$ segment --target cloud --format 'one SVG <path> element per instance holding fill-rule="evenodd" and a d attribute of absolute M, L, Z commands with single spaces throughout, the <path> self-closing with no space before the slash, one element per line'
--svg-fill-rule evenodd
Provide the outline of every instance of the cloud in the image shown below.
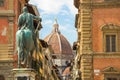
<path fill-rule="evenodd" d="M 37 5 L 38 8 L 42 10 L 44 14 L 57 14 L 64 11 L 62 11 L 62 10 L 64 6 L 68 6 L 67 7 L 70 11 L 71 14 L 75 14 L 77 11 L 78 10 L 74 7 L 73 2 L 73 0 L 30 0 L 29 4 L 30 3 L 36 5 Z"/>
<path fill-rule="evenodd" d="M 65 25 L 59 25 L 59 27 L 60 31 L 64 33 L 64 32 L 69 33 L 76 33 L 76 31 L 75 30 L 70 28 L 71 27 L 73 27 L 69 25 L 71 24 L 67 24 Z"/>
<path fill-rule="evenodd" d="M 71 14 L 67 12 L 69 11 L 63 10 L 62 9 L 60 13 L 62 14 L 60 15 L 69 15 Z"/>
<path fill-rule="evenodd" d="M 74 26 L 74 18 L 75 20 L 74 16 L 77 12 L 77 9 L 74 7 L 73 2 L 75 0 L 30 0 L 29 3 L 37 6 L 38 10 L 39 10 L 42 17 L 42 23 L 43 27 L 40 32 L 40 38 L 43 38 L 51 32 L 53 28 L 54 19 L 56 16 L 59 20 L 58 19 L 59 29 L 61 33 L 62 34 L 66 36 L 66 38 L 68 38 L 72 45 L 72 42 L 76 40 L 76 37 L 77 33 Z M 71 38 L 71 34 L 72 36 L 74 38 Z"/>
<path fill-rule="evenodd" d="M 48 20 L 43 21 L 42 24 L 46 25 L 50 25 L 54 22 L 52 21 L 48 19 Z"/>

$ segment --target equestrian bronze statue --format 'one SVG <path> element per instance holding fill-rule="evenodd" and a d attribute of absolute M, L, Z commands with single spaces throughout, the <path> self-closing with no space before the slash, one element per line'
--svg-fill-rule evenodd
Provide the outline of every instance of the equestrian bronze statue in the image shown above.
<path fill-rule="evenodd" d="M 20 69 L 21 65 L 25 65 L 25 67 L 31 67 L 32 55 L 34 50 L 38 50 L 37 47 L 36 35 L 34 26 L 34 22 L 33 22 L 35 19 L 41 22 L 41 18 L 38 16 L 32 15 L 34 14 L 29 13 L 27 7 L 23 7 L 23 13 L 21 14 L 20 15 L 18 19 L 18 25 L 19 29 L 16 33 L 16 40 L 18 55 L 18 66 Z"/>

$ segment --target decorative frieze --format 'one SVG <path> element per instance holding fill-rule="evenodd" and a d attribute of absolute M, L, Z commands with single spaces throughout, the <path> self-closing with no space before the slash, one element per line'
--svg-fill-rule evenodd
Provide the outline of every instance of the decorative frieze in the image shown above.
<path fill-rule="evenodd" d="M 17 68 L 19 69 L 15 68 L 17 69 L 13 69 L 14 80 L 36 80 L 36 77 L 35 76 L 37 75 L 35 70 L 34 70 L 30 68 Z"/>

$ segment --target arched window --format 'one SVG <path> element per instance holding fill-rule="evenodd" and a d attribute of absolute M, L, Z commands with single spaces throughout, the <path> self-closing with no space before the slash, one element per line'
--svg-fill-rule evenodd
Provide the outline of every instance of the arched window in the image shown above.
<path fill-rule="evenodd" d="M 0 80 L 5 80 L 5 79 L 3 75 L 0 75 Z"/>
<path fill-rule="evenodd" d="M 106 52 L 115 52 L 119 51 L 118 46 L 119 46 L 119 42 L 117 41 L 120 41 L 119 39 L 120 33 L 120 26 L 119 26 L 112 24 L 107 24 L 103 25 L 101 29 L 103 33 L 103 51 Z"/>

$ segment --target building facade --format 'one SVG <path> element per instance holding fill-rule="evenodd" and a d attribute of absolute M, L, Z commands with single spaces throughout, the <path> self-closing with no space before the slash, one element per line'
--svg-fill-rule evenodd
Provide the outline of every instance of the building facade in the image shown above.
<path fill-rule="evenodd" d="M 81 76 L 82 80 L 119 80 L 120 78 L 120 67 L 119 63 L 120 57 L 120 45 L 119 47 L 120 41 L 120 15 L 119 17 L 120 9 L 120 1 L 118 0 L 74 0 L 74 4 L 75 6 L 78 10 L 78 14 L 76 14 L 76 19 L 75 26 L 77 29 L 78 34 L 77 47 L 77 55 L 78 59 L 80 62 L 80 66 Z"/>
<path fill-rule="evenodd" d="M 17 23 L 18 15 L 20 14 L 21 10 L 21 6 L 22 6 L 20 1 L 18 0 L 0 0 L 0 80 L 12 80 L 12 76 L 13 78 L 11 70 L 12 70 L 14 66 L 13 62 L 14 63 L 13 55 L 15 48 L 15 33 L 17 29 Z"/>
<path fill-rule="evenodd" d="M 16 45 L 15 41 L 16 42 L 15 38 L 16 32 L 18 29 L 18 28 L 17 24 L 19 15 L 22 13 L 22 8 L 26 5 L 28 9 L 28 11 L 34 15 L 40 16 L 39 15 L 39 13 L 36 7 L 37 6 L 34 6 L 30 4 L 28 4 L 28 1 L 30 0 L 0 0 L 0 27 L 1 25 L 0 30 L 0 80 L 13 80 L 13 76 L 12 69 L 17 67 L 17 58 Z M 37 26 L 38 22 L 36 21 L 34 21 L 34 23 L 35 29 Z M 38 69 L 36 65 L 38 64 L 36 63 L 34 64 L 35 69 Z M 38 29 L 41 29 L 41 25 L 40 26 L 39 24 Z M 42 66 L 37 65 L 40 67 Z M 39 42 L 38 45 L 40 45 Z"/>
<path fill-rule="evenodd" d="M 27 6 L 29 12 L 34 15 L 39 16 L 40 16 L 39 11 L 38 13 L 37 7 L 33 5 L 28 3 L 30 1 L 28 0 L 0 0 L 0 32 L 0 80 L 13 80 L 14 73 L 13 75 L 12 69 L 17 68 L 17 59 L 16 42 L 16 32 L 18 29 L 18 28 L 17 24 L 19 15 L 22 13 L 22 8 L 25 6 Z M 57 69 L 55 68 L 51 69 L 52 66 L 53 68 L 52 60 L 50 54 L 51 53 L 53 53 L 48 48 L 47 43 L 42 40 L 39 39 L 39 34 L 38 32 L 37 39 L 37 44 L 39 51 L 36 55 L 36 52 L 33 53 L 32 63 L 32 67 L 36 72 L 35 80 L 59 80 L 59 78 L 55 70 Z M 43 27 L 39 21 L 34 21 L 34 25 L 35 29 L 37 28 L 39 30 Z M 48 58 L 44 57 L 47 56 Z M 51 65 L 48 64 L 52 63 L 51 64 Z M 48 50 L 47 52 L 45 51 Z M 39 26 L 38 24 L 39 22 Z"/>
<path fill-rule="evenodd" d="M 41 53 L 37 54 L 38 68 L 39 68 L 38 71 L 39 75 L 39 79 L 37 80 L 60 80 L 60 78 L 59 78 L 57 73 L 57 69 L 53 63 L 52 55 L 51 55 L 53 52 L 50 46 L 48 46 L 47 42 L 44 41 L 44 40 L 40 40 L 38 41 L 40 52 Z"/>

